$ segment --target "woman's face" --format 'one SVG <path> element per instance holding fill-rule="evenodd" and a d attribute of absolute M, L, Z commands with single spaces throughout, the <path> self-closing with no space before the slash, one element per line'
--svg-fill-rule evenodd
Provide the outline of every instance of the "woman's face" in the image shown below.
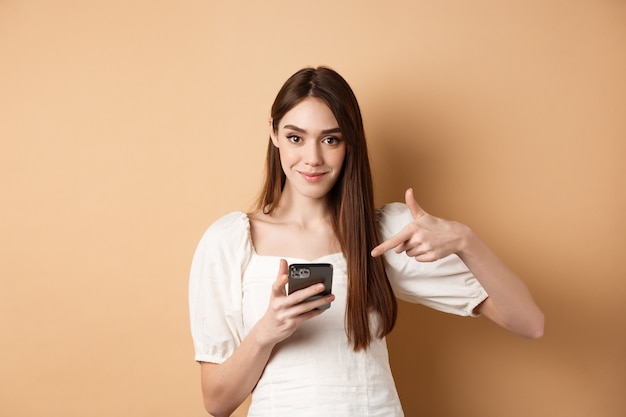
<path fill-rule="evenodd" d="M 346 146 L 337 122 L 332 112 L 325 102 L 316 98 L 308 97 L 289 110 L 278 123 L 275 133 L 270 122 L 270 136 L 274 145 L 279 149 L 281 164 L 286 177 L 284 192 L 293 192 L 309 198 L 318 199 L 325 197 L 335 184 L 341 172 L 346 151 Z"/>

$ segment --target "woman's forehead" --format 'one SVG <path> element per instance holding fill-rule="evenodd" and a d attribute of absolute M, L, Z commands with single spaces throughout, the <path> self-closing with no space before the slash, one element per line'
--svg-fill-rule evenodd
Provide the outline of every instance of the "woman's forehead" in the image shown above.
<path fill-rule="evenodd" d="M 327 104 L 323 100 L 312 97 L 308 97 L 301 101 L 288 111 L 279 122 L 279 128 L 284 128 L 288 127 L 295 130 L 310 131 L 308 130 L 327 131 L 335 131 L 340 127 L 333 113 Z"/>

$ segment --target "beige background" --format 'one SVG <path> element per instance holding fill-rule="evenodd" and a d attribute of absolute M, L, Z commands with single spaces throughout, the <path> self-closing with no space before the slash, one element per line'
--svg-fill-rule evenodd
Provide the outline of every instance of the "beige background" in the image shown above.
<path fill-rule="evenodd" d="M 285 78 L 304 65 L 329 64 L 350 81 L 361 103 L 370 143 L 379 204 L 402 199 L 405 187 L 414 186 L 418 200 L 429 212 L 470 223 L 527 282 L 547 316 L 546 336 L 537 342 L 518 339 L 484 320 L 462 319 L 403 303 L 397 329 L 390 338 L 391 361 L 407 416 L 520 416 L 617 417 L 626 413 L 626 330 L 624 325 L 626 224 L 626 3 L 617 0 L 525 1 L 278 1 L 260 2 L 172 1 L 36 1 L 0 0 L 0 234 L 0 416 L 204 416 L 187 320 L 187 275 L 193 250 L 204 229 L 222 213 L 249 207 L 260 183 L 270 103 Z"/>

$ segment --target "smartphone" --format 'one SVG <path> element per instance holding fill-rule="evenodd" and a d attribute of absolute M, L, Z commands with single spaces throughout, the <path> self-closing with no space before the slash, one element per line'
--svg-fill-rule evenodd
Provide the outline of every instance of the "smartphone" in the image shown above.
<path fill-rule="evenodd" d="M 328 263 L 300 263 L 289 265 L 288 295 L 289 294 L 314 284 L 323 283 L 325 287 L 324 291 L 306 299 L 303 301 L 310 301 L 331 294 L 332 287 L 333 265 Z M 319 307 L 316 309 L 326 309 L 330 307 L 330 303 Z"/>

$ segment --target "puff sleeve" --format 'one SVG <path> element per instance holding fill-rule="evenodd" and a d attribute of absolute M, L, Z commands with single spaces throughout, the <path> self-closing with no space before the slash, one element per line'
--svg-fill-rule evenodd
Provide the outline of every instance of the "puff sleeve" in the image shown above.
<path fill-rule="evenodd" d="M 222 363 L 233 353 L 244 337 L 242 311 L 242 276 L 252 252 L 252 246 L 249 236 L 249 222 L 246 214 L 242 212 L 233 212 L 217 220 L 206 230 L 195 251 L 191 266 L 189 285 L 189 301 L 191 332 L 194 343 L 196 361 Z"/>
<path fill-rule="evenodd" d="M 388 277 L 397 298 L 413 303 L 418 303 L 443 312 L 465 316 L 475 316 L 474 309 L 489 296 L 481 285 L 457 255 L 452 255 L 433 262 L 419 262 L 403 253 L 398 254 L 393 251 L 387 251 L 385 257 Z M 399 232 L 404 226 L 413 220 L 409 208 L 404 203 L 392 203 L 381 208 L 379 212 L 379 226 L 383 242 Z"/>

